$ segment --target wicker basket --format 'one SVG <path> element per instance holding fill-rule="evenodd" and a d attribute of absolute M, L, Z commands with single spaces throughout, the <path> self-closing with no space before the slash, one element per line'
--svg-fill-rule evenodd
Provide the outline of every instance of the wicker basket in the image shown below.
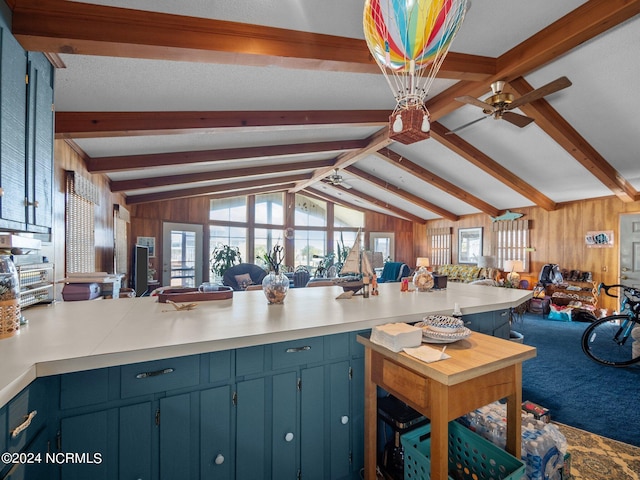
<path fill-rule="evenodd" d="M 423 120 L 425 115 L 429 116 L 428 112 L 420 108 L 412 108 L 408 109 L 401 109 L 394 112 L 389 119 L 389 138 L 404 144 L 410 144 L 430 138 L 430 132 L 425 132 L 421 130 Z M 397 132 L 393 128 L 395 120 L 399 115 L 402 120 L 402 130 Z"/>
<path fill-rule="evenodd" d="M 20 326 L 21 311 L 20 304 L 18 299 L 14 299 L 12 300 L 0 301 L 0 338 L 8 338 L 18 333 Z"/>

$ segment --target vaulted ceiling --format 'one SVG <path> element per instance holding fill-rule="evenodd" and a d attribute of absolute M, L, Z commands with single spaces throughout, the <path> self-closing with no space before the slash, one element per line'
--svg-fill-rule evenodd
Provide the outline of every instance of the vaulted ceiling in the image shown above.
<path fill-rule="evenodd" d="M 550 212 L 563 202 L 615 195 L 625 202 L 640 200 L 640 136 L 638 79 L 640 75 L 640 0 L 537 0 L 474 0 L 426 101 L 433 122 L 431 138 L 407 146 L 388 139 L 388 118 L 396 102 L 365 44 L 362 29 L 363 0 L 236 0 L 229 2 L 190 0 L 175 2 L 104 0 L 85 3 L 62 0 L 7 0 L 13 11 L 12 31 L 26 50 L 46 52 L 56 65 L 56 138 L 65 139 L 84 157 L 89 172 L 109 176 L 112 190 L 125 193 L 128 204 L 204 195 L 220 198 L 242 194 L 274 191 L 305 192 L 345 205 L 381 212 L 418 222 L 482 212 L 495 217 L 507 209 L 536 205 Z M 454 100 L 465 95 L 485 99 L 493 81 L 504 80 L 517 98 L 564 75 L 573 85 L 513 110 L 536 120 L 522 129 L 503 120 L 480 121 L 460 130 L 456 128 L 483 117 L 482 109 Z M 325 181 L 336 169 L 345 182 L 335 187 Z"/>

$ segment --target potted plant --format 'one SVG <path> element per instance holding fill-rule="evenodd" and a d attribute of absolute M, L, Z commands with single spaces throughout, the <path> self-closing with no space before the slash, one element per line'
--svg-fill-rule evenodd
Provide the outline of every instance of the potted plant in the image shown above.
<path fill-rule="evenodd" d="M 265 263 L 270 271 L 268 275 L 262 280 L 263 291 L 270 305 L 271 304 L 282 304 L 289 288 L 289 278 L 281 271 L 282 263 L 284 259 L 284 250 L 282 246 L 276 244 L 270 252 L 264 254 L 263 259 Z"/>
<path fill-rule="evenodd" d="M 221 277 L 229 268 L 242 262 L 241 255 L 238 247 L 220 244 L 215 247 L 212 253 L 210 262 L 211 268 L 211 272 L 217 277 Z"/>

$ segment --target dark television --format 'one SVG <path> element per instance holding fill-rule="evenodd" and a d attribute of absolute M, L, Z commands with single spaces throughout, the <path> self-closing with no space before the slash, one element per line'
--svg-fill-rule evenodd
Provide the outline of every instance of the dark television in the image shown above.
<path fill-rule="evenodd" d="M 148 273 L 149 249 L 147 246 L 135 245 L 133 254 L 132 277 L 131 288 L 135 289 L 136 296 L 142 296 L 148 291 Z"/>

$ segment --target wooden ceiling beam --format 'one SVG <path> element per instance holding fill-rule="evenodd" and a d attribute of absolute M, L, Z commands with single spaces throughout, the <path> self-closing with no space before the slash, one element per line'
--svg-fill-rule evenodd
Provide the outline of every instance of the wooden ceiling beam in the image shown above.
<path fill-rule="evenodd" d="M 207 162 L 287 156 L 318 153 L 337 152 L 360 149 L 368 144 L 366 140 L 346 140 L 296 144 L 237 148 L 200 151 L 172 152 L 168 153 L 133 155 L 106 157 L 97 157 L 85 159 L 87 170 L 91 173 L 102 173 L 167 166 L 177 166 Z"/>
<path fill-rule="evenodd" d="M 167 111 L 145 112 L 55 112 L 55 137 L 64 139 L 69 138 L 94 138 L 126 136 L 180 134 L 212 131 L 229 128 L 253 130 L 264 127 L 278 127 L 305 126 L 315 129 L 318 125 L 380 126 L 388 125 L 390 110 L 323 110 L 315 111 L 305 110 L 303 111 Z"/>
<path fill-rule="evenodd" d="M 487 203 L 439 176 L 419 165 L 403 157 L 390 149 L 386 148 L 378 152 L 378 157 L 407 172 L 421 180 L 426 182 L 456 198 L 491 216 L 498 216 L 500 212 L 499 209 Z M 434 136 L 433 130 L 435 125 L 432 125 L 432 136 Z"/>
<path fill-rule="evenodd" d="M 354 166 L 347 166 L 344 170 L 366 181 L 371 184 L 391 193 L 415 205 L 425 209 L 452 221 L 459 221 L 459 216 L 424 199 L 403 189 L 358 168 Z"/>
<path fill-rule="evenodd" d="M 452 112 L 464 104 L 454 101 L 455 97 L 466 95 L 477 97 L 489 92 L 491 83 L 497 80 L 510 80 L 526 74 L 552 61 L 576 47 L 640 13 L 640 0 L 590 0 L 497 58 L 495 74 L 483 81 L 467 81 L 459 82 L 436 96 L 426 104 L 433 122 Z"/>
<path fill-rule="evenodd" d="M 638 193 L 633 186 L 586 141 L 544 98 L 519 107 L 525 115 L 535 119 L 536 125 L 544 131 L 608 188 L 612 190 L 616 196 L 625 202 L 632 202 L 638 200 Z M 521 76 L 509 82 L 510 86 L 521 96 L 533 90 L 532 86 Z"/>
<path fill-rule="evenodd" d="M 111 181 L 110 186 L 112 192 L 116 192 L 127 191 L 173 185 L 187 184 L 211 181 L 226 181 L 244 177 L 263 175 L 267 175 L 276 173 L 293 172 L 301 170 L 311 170 L 333 164 L 333 160 L 330 159 L 272 165 L 244 168 L 210 171 L 187 174 L 150 177 L 127 180 L 115 181 Z M 268 182 L 269 178 L 264 180 Z"/>
<path fill-rule="evenodd" d="M 534 188 L 512 172 L 455 134 L 447 134 L 451 131 L 436 121 L 431 128 L 431 136 L 436 140 L 468 161 L 521 195 L 527 198 L 545 210 L 550 211 L 557 209 L 557 204 L 552 200 Z M 497 212 L 491 216 L 498 216 Z"/>
<path fill-rule="evenodd" d="M 145 203 L 164 200 L 201 196 L 225 192 L 234 192 L 238 195 L 242 195 L 241 191 L 268 186 L 280 186 L 284 184 L 292 184 L 309 177 L 311 174 L 299 174 L 286 176 L 265 180 L 266 179 L 239 182 L 227 183 L 223 185 L 214 185 L 185 189 L 173 190 L 169 191 L 127 196 L 126 201 L 127 204 Z"/>
<path fill-rule="evenodd" d="M 427 220 L 388 203 L 380 199 L 360 191 L 354 188 L 348 190 L 344 190 L 346 194 L 359 198 L 368 203 L 392 212 L 398 216 L 420 224 L 425 224 Z"/>
<path fill-rule="evenodd" d="M 367 144 L 364 148 L 357 150 L 341 154 L 332 167 L 317 169 L 309 180 L 299 183 L 290 193 L 294 193 L 308 187 L 330 174 L 333 170 L 343 168 L 353 164 L 370 154 L 373 154 L 380 149 L 385 147 L 392 143 L 388 135 L 388 129 L 383 128 L 367 139 Z"/>
<path fill-rule="evenodd" d="M 364 40 L 243 23 L 57 0 L 14 0 L 12 32 L 26 50 L 59 53 L 154 59 L 259 66 L 277 66 L 287 68 L 364 73 L 380 73 Z M 438 74 L 442 78 L 482 80 L 495 71 L 495 59 L 450 52 Z"/>

